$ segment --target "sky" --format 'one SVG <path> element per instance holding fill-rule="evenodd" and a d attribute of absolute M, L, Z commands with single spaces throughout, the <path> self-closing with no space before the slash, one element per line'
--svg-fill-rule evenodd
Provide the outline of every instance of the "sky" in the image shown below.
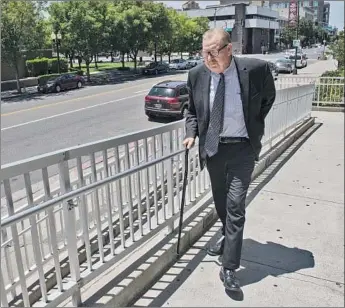
<path fill-rule="evenodd" d="M 331 26 L 335 26 L 339 29 L 343 29 L 344 27 L 344 0 L 333 0 L 328 1 L 324 1 L 330 3 L 330 22 Z M 186 2 L 187 0 L 183 1 L 160 1 L 158 2 L 163 2 L 168 6 L 170 6 L 177 9 L 181 9 L 182 8 L 182 4 Z M 202 9 L 208 5 L 215 5 L 219 4 L 219 1 L 200 1 L 196 0 L 199 4 Z"/>

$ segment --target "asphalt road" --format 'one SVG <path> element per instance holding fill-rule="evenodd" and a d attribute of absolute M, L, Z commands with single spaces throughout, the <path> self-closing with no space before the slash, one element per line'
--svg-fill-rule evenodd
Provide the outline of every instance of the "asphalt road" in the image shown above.
<path fill-rule="evenodd" d="M 165 123 L 149 122 L 144 113 L 144 97 L 152 86 L 157 82 L 169 79 L 179 79 L 186 80 L 186 73 L 172 76 L 163 76 L 124 83 L 122 84 L 91 87 L 34 98 L 28 101 L 3 103 L 1 119 L 1 165 L 49 152 L 73 146 L 116 136 L 164 124 Z"/>

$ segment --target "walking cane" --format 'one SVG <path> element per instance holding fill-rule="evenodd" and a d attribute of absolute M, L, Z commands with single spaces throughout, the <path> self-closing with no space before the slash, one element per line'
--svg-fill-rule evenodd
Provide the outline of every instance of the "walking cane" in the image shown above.
<path fill-rule="evenodd" d="M 190 149 L 186 148 L 185 153 L 185 169 L 183 182 L 182 193 L 181 203 L 180 210 L 179 228 L 178 233 L 177 252 L 177 258 L 180 258 L 180 242 L 182 229 L 183 217 L 185 201 L 186 190 L 188 179 L 188 172 L 189 162 L 188 158 L 189 150 Z"/>

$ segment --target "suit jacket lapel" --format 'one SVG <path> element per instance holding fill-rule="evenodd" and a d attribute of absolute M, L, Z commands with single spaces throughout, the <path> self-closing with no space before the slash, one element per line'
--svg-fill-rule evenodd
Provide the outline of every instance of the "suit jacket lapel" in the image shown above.
<path fill-rule="evenodd" d="M 244 116 L 246 124 L 248 124 L 248 117 L 249 97 L 249 76 L 247 68 L 240 62 L 242 62 L 240 58 L 234 57 L 234 59 L 239 79 L 239 81 L 241 89 L 241 96 L 243 108 Z"/>
<path fill-rule="evenodd" d="M 210 108 L 209 109 L 210 103 L 210 89 L 211 75 L 209 71 L 205 65 L 204 69 L 202 81 L 202 98 L 204 111 L 204 115 L 206 123 L 208 123 L 209 122 Z"/>

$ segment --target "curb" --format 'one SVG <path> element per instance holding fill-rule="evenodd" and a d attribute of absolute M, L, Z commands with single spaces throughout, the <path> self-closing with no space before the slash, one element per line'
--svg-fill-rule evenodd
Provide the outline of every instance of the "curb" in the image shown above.
<path fill-rule="evenodd" d="M 177 227 L 173 233 L 169 235 L 150 252 L 150 256 L 137 268 L 126 275 L 126 278 L 120 281 L 116 284 L 111 292 L 111 298 L 107 303 L 103 303 L 108 307 L 120 307 L 131 306 L 156 283 L 159 279 L 177 260 L 176 254 L 177 246 Z M 181 237 L 180 248 L 181 254 L 185 253 L 218 219 L 214 204 L 211 204 L 213 198 L 210 191 L 185 215 L 190 217 L 185 219 L 184 226 Z M 252 175 L 252 181 L 257 177 L 268 167 L 286 150 L 311 127 L 315 124 L 315 118 L 310 118 L 282 141 L 256 165 Z M 95 303 L 89 303 L 87 299 L 85 304 L 93 306 Z M 131 281 L 127 280 L 130 275 Z M 129 271 L 125 269 L 122 273 Z M 108 295 L 104 294 L 105 298 Z"/>

